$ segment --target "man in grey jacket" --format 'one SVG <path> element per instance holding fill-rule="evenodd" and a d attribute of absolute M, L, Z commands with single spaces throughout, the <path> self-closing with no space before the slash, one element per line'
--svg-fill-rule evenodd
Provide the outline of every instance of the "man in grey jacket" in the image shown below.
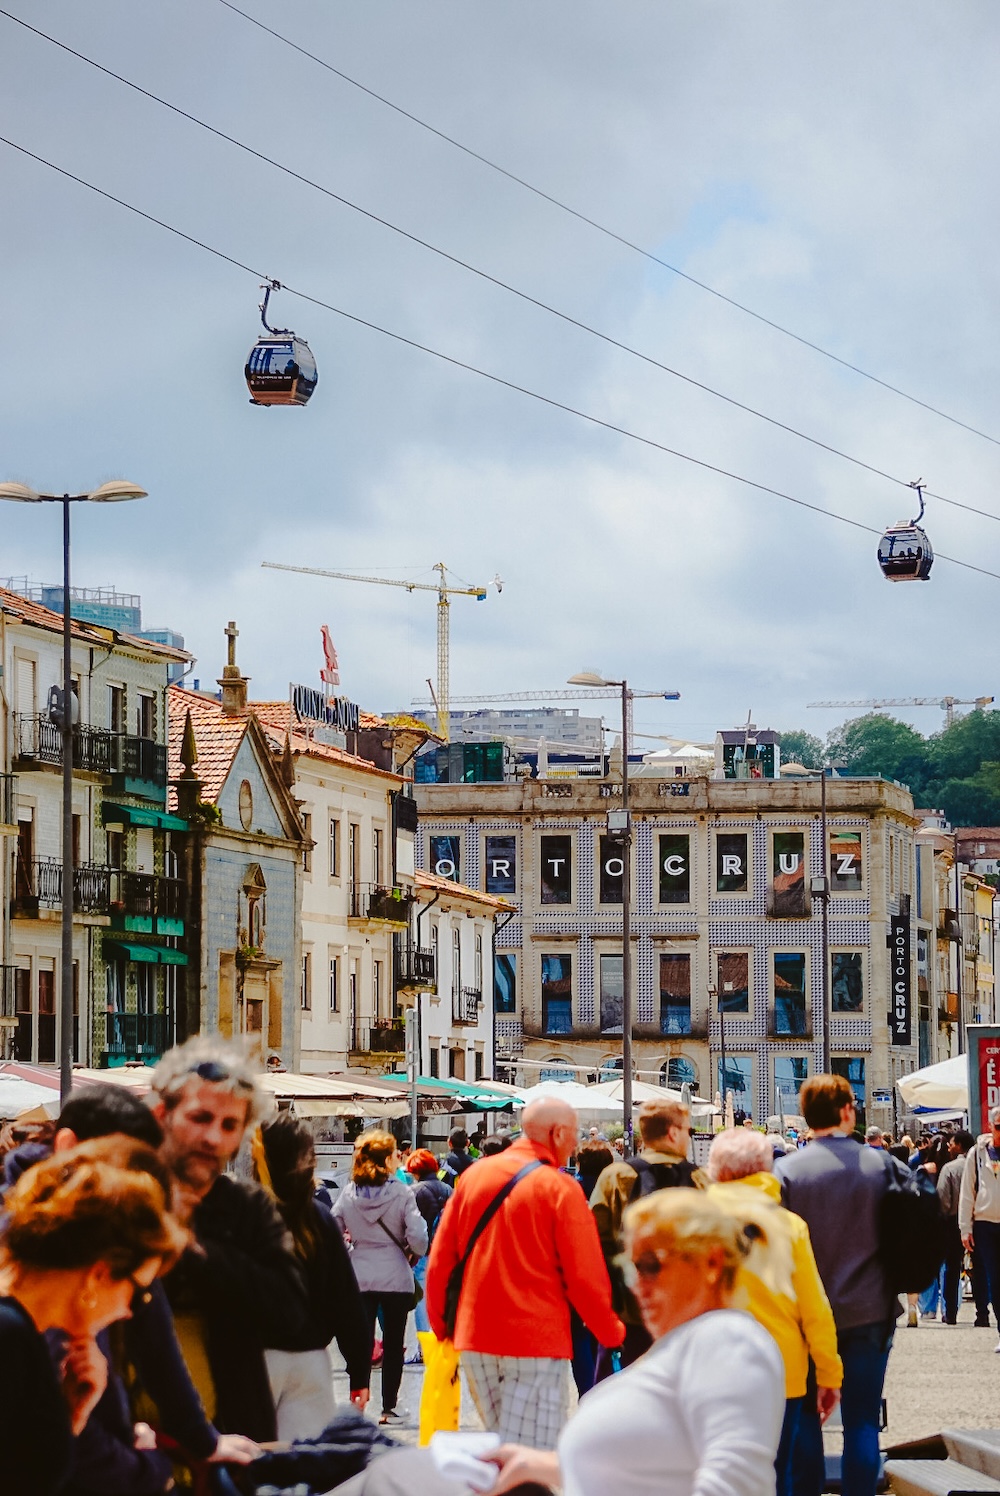
<path fill-rule="evenodd" d="M 982 1280 L 980 1292 L 992 1306 L 1000 1328 L 1000 1106 L 989 1112 L 991 1131 L 980 1136 L 966 1157 L 960 1193 L 958 1217 L 963 1245 L 972 1252 L 978 1278 Z M 989 1316 L 985 1302 L 981 1311 L 977 1303 L 977 1320 Z M 995 1350 L 1000 1354 L 1000 1340 Z"/>
<path fill-rule="evenodd" d="M 822 1073 L 807 1080 L 800 1090 L 800 1109 L 814 1137 L 807 1147 L 778 1161 L 775 1171 L 781 1182 L 783 1204 L 807 1221 L 818 1269 L 834 1313 L 843 1368 L 842 1411 L 844 1430 L 842 1485 L 843 1496 L 875 1496 L 879 1470 L 878 1426 L 883 1385 L 899 1304 L 886 1279 L 879 1253 L 879 1214 L 892 1170 L 904 1177 L 907 1168 L 885 1152 L 862 1145 L 855 1136 L 856 1112 L 852 1088 L 845 1078 Z M 822 1438 L 818 1417 L 803 1415 L 793 1463 L 795 1496 L 817 1496 L 825 1489 Z"/>
<path fill-rule="evenodd" d="M 937 1181 L 937 1190 L 947 1231 L 944 1264 L 944 1286 L 943 1293 L 946 1324 L 956 1325 L 960 1299 L 961 1277 L 965 1251 L 959 1224 L 960 1195 L 964 1174 L 966 1158 L 975 1141 L 971 1133 L 960 1129 L 948 1139 L 949 1160 L 942 1168 Z M 988 1290 L 982 1273 L 976 1273 L 973 1262 L 972 1284 L 976 1305 L 976 1326 L 989 1328 Z"/>

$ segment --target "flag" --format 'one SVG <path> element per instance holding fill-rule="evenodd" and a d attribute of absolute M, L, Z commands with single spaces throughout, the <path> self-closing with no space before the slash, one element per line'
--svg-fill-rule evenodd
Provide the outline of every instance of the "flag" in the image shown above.
<path fill-rule="evenodd" d="M 338 657 L 329 632 L 328 626 L 322 625 L 321 632 L 323 649 L 326 663 L 320 674 L 323 681 L 332 687 L 337 687 L 340 683 Z"/>

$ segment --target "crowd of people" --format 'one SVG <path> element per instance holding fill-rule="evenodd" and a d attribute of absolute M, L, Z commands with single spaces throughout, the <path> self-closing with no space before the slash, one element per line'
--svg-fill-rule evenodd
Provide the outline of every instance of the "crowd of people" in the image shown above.
<path fill-rule="evenodd" d="M 795 1147 L 743 1126 L 718 1133 L 702 1169 L 692 1163 L 689 1109 L 668 1095 L 642 1104 L 636 1152 L 580 1130 L 576 1113 L 556 1096 L 524 1108 L 518 1133 L 454 1130 L 443 1158 L 373 1128 L 356 1138 L 349 1180 L 332 1194 L 318 1186 L 311 1128 L 286 1111 L 269 1115 L 252 1070 L 236 1048 L 203 1036 L 165 1054 L 144 1100 L 117 1086 L 89 1086 L 69 1100 L 54 1127 L 38 1129 L 6 1153 L 0 1246 L 0 1485 L 12 1496 L 156 1496 L 192 1468 L 210 1491 L 255 1491 L 272 1459 L 263 1446 L 339 1449 L 343 1458 L 314 1490 L 452 1496 L 475 1488 L 626 1496 L 820 1496 L 825 1484 L 822 1423 L 842 1403 L 844 1496 L 874 1496 L 879 1474 L 878 1425 L 884 1375 L 898 1317 L 917 1324 L 938 1291 L 948 1323 L 955 1323 L 967 1251 L 976 1265 L 976 1324 L 987 1323 L 1000 1295 L 1000 1108 L 983 1139 L 960 1133 L 917 1148 L 857 1134 L 854 1095 L 843 1077 L 815 1075 L 799 1093 L 810 1141 Z M 392 1430 L 410 1421 L 399 1401 L 411 1312 L 418 1328 L 454 1345 L 483 1428 L 494 1437 L 472 1482 L 432 1451 L 393 1447 Z M 912 1171 L 935 1179 L 947 1230 L 942 1273 L 903 1309 L 887 1262 L 882 1203 Z M 329 1347 L 336 1343 L 346 1366 L 351 1408 L 336 1409 Z M 379 1403 L 369 1407 L 374 1348 L 380 1348 Z"/>

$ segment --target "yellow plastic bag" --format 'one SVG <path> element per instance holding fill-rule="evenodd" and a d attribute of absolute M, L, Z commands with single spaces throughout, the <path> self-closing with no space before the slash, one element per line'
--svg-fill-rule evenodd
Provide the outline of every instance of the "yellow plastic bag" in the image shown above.
<path fill-rule="evenodd" d="M 436 1431 L 457 1431 L 459 1427 L 461 1390 L 459 1366 L 459 1354 L 450 1340 L 439 1341 L 432 1332 L 417 1332 L 424 1364 L 424 1374 L 420 1406 L 419 1444 L 426 1446 Z"/>

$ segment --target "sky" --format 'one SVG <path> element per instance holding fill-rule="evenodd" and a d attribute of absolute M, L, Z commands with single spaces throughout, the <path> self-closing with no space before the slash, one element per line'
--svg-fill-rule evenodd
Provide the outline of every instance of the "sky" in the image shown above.
<path fill-rule="evenodd" d="M 459 585 L 504 579 L 483 603 L 456 597 L 451 608 L 451 696 L 559 687 L 582 667 L 681 695 L 680 702 L 636 704 L 639 730 L 702 739 L 739 722 L 823 733 L 852 712 L 807 709 L 813 699 L 998 694 L 993 633 L 1000 581 L 938 559 L 928 584 L 889 585 L 875 563 L 876 538 L 486 380 L 286 292 L 272 300 L 272 315 L 310 340 L 320 381 L 307 409 L 255 409 L 241 371 L 257 331 L 261 276 L 609 423 L 878 530 L 913 513 L 908 481 L 1000 517 L 999 186 L 990 163 L 1000 128 L 996 67 L 1000 14 L 990 0 L 803 6 L 791 0 L 540 0 L 501 4 L 238 0 L 242 8 L 356 80 L 694 278 L 992 438 L 973 434 L 792 340 L 524 189 L 268 35 L 217 0 L 4 0 L 6 10 L 318 184 L 646 356 L 630 354 L 489 283 L 154 103 L 0 15 L 0 134 L 242 263 L 238 269 L 0 144 L 1 477 L 80 492 L 121 475 L 149 490 L 144 502 L 74 511 L 74 583 L 141 594 L 145 624 L 183 633 L 204 687 L 222 673 L 227 619 L 239 623 L 239 659 L 256 698 L 285 696 L 290 681 L 318 684 L 323 623 L 338 648 L 344 693 L 370 710 L 404 709 L 435 672 L 435 599 L 431 594 L 260 570 L 264 560 L 430 582 L 443 560 Z M 0 573 L 49 582 L 59 575 L 58 511 L 4 504 L 0 518 Z M 997 522 L 929 499 L 925 524 L 937 551 L 1000 574 Z M 892 476 L 882 477 L 731 406 L 648 363 L 652 358 Z M 902 710 L 925 733 L 940 728 L 938 709 Z"/>

